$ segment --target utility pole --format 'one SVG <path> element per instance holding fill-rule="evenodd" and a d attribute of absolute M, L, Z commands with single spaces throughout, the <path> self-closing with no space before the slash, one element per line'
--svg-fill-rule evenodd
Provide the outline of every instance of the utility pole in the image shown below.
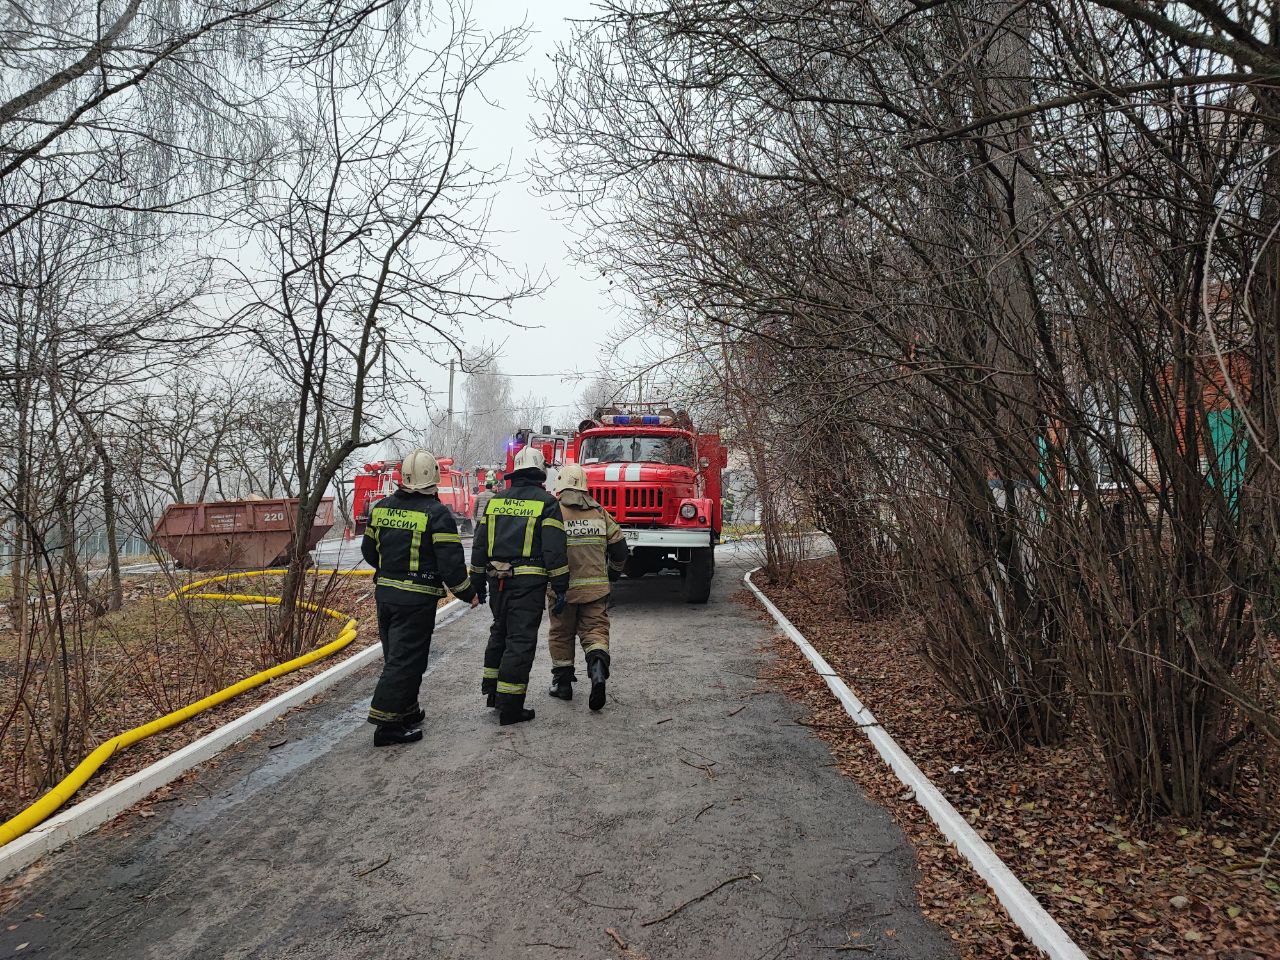
<path fill-rule="evenodd" d="M 453 424 L 454 402 L 455 366 L 455 359 L 450 359 L 449 364 L 448 398 L 446 426 L 451 433 Z"/>

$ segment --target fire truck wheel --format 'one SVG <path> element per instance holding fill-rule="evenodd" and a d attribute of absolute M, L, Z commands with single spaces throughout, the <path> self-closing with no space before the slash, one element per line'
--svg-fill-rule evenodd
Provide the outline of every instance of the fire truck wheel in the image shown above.
<path fill-rule="evenodd" d="M 683 586 L 686 602 L 701 604 L 708 602 L 714 569 L 714 548 L 699 548 L 691 551 L 691 557 L 684 580 Z"/>

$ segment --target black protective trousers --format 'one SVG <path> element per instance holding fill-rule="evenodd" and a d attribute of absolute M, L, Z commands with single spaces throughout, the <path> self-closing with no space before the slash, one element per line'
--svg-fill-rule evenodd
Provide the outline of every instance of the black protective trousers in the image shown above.
<path fill-rule="evenodd" d="M 437 609 L 436 603 L 402 604 L 378 600 L 376 604 L 380 636 L 384 657 L 383 669 L 375 690 L 369 713 L 369 721 L 378 724 L 396 724 L 415 712 L 422 678 L 427 668 Z"/>
<path fill-rule="evenodd" d="M 485 689 L 495 680 L 496 693 L 524 697 L 536 651 L 538 633 L 544 608 L 547 579 L 541 576 L 523 575 L 500 579 L 488 578 L 488 597 L 494 620 L 484 658 Z"/>

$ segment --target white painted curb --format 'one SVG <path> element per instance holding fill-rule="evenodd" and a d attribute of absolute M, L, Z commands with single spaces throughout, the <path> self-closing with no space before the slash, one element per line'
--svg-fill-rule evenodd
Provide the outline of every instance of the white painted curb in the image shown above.
<path fill-rule="evenodd" d="M 857 725 L 868 738 L 902 783 L 912 789 L 917 803 L 924 808 L 942 832 L 988 884 L 1014 921 L 1035 945 L 1053 960 L 1087 960 L 1087 955 L 1074 942 L 884 729 L 819 653 L 752 581 L 752 576 L 762 568 L 757 568 L 744 575 L 744 581 L 790 638 L 805 655 Z"/>
<path fill-rule="evenodd" d="M 189 770 L 264 727 L 288 710 L 309 700 L 382 656 L 381 644 L 374 644 L 151 765 L 55 815 L 27 833 L 0 848 L 0 880 L 7 879 L 42 856 L 91 831 Z M 451 622 L 471 608 L 454 599 L 439 610 L 436 628 Z"/>

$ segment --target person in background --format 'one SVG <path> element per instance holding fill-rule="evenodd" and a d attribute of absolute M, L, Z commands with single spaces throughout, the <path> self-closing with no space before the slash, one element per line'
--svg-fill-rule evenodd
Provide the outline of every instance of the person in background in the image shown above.
<path fill-rule="evenodd" d="M 474 525 L 478 525 L 487 505 L 494 495 L 494 482 L 491 480 L 485 482 L 483 490 L 477 494 L 474 504 L 472 520 Z"/>

